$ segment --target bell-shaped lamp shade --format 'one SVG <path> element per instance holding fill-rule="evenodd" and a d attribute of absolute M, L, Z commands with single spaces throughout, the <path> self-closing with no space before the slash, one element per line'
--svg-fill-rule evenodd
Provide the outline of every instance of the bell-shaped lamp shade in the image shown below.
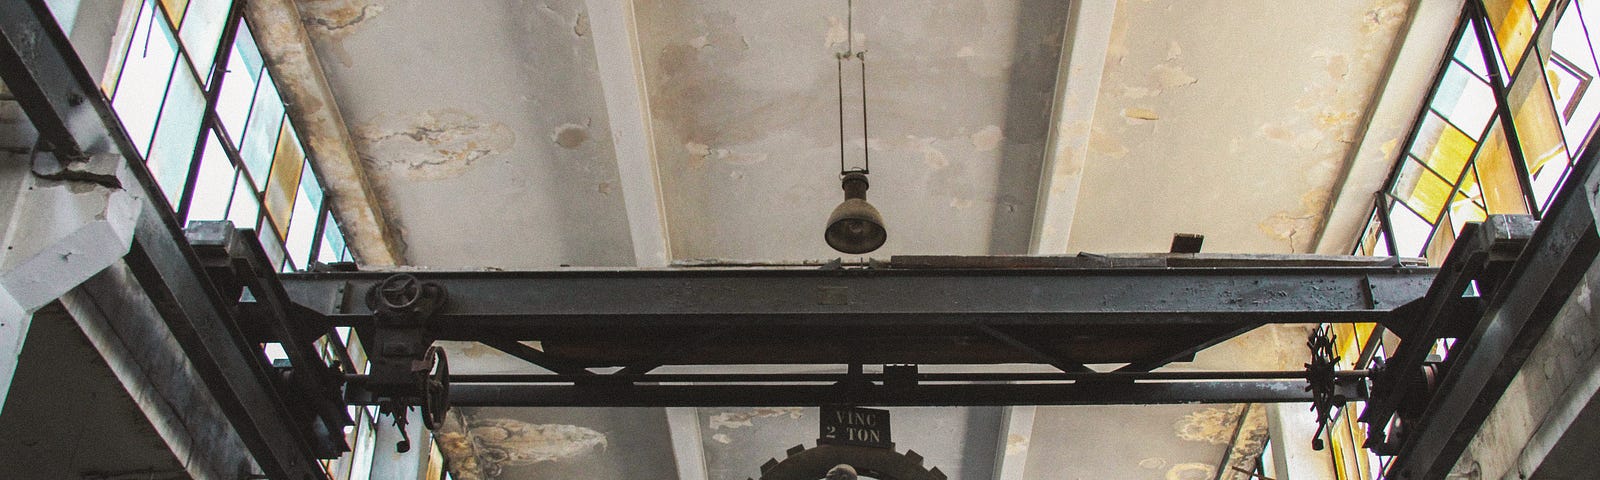
<path fill-rule="evenodd" d="M 865 175 L 859 172 L 852 172 L 845 175 L 841 185 L 846 193 L 846 199 L 831 213 L 825 233 L 825 239 L 829 246 L 840 252 L 851 254 L 862 254 L 874 251 L 882 246 L 886 240 L 886 231 L 883 218 L 879 211 L 865 200 L 865 192 L 869 186 Z"/>

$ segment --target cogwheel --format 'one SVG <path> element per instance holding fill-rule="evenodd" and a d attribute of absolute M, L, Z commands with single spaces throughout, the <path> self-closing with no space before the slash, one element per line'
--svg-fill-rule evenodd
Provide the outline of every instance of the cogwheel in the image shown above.
<path fill-rule="evenodd" d="M 787 456 L 784 460 L 770 459 L 761 466 L 761 480 L 813 480 L 820 478 L 836 465 L 848 464 L 854 467 L 861 475 L 888 480 L 947 480 L 947 476 L 936 467 L 929 469 L 923 467 L 923 456 L 909 449 L 903 454 L 890 449 L 845 445 L 821 445 L 808 449 L 800 444 L 786 451 Z"/>

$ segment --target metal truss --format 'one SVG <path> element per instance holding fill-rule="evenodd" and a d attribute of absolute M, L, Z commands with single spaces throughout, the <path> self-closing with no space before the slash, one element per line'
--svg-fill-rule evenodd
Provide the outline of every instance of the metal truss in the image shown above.
<path fill-rule="evenodd" d="M 530 375 L 451 375 L 449 397 L 451 405 L 505 406 L 1029 405 L 1279 402 L 1312 401 L 1305 372 L 1150 372 L 1259 326 L 1284 323 L 1373 322 L 1404 329 L 1435 277 L 1435 269 L 1402 265 L 1390 259 L 1339 257 L 1209 256 L 1183 255 L 1136 257 L 899 257 L 865 266 L 565 270 L 534 272 L 329 272 L 280 275 L 279 280 L 301 312 L 336 325 L 356 327 L 375 360 L 372 376 L 350 376 L 349 400 L 375 404 L 407 382 L 404 370 L 421 346 L 437 340 L 479 341 L 552 373 Z M 649 373 L 663 367 L 766 365 L 833 365 L 837 374 Z M 918 365 L 988 365 L 1017 363 L 1051 365 L 1059 373 L 924 373 Z M 383 312 L 429 297 L 432 305 L 424 327 L 396 337 Z M 1341 372 L 1334 387 L 1340 400 L 1365 399 L 1364 372 Z M 378 366 L 388 351 L 411 352 L 395 359 L 390 375 Z M 863 373 L 863 365 L 884 365 L 883 373 Z M 1121 364 L 1120 368 L 1093 370 L 1086 365 Z"/>

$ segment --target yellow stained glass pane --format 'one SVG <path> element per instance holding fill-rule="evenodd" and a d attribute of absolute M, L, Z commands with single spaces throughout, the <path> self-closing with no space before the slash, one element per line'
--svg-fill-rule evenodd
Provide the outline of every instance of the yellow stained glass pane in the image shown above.
<path fill-rule="evenodd" d="M 268 214 L 271 218 L 280 237 L 286 237 L 292 211 L 304 165 L 305 159 L 297 138 L 292 128 L 283 128 L 279 137 L 279 141 L 264 195 Z"/>
<path fill-rule="evenodd" d="M 190 0 L 159 0 L 167 13 L 172 25 L 176 28 L 177 26 L 181 25 L 187 5 Z"/>
<path fill-rule="evenodd" d="M 1530 172 L 1538 171 L 1545 163 L 1556 160 L 1563 164 L 1567 159 L 1561 123 L 1555 113 L 1543 69 L 1530 69 L 1517 76 L 1508 93 L 1507 100 L 1512 106 L 1516 129 L 1522 151 Z"/>
<path fill-rule="evenodd" d="M 1455 229 L 1446 222 L 1441 224 L 1435 229 L 1434 234 L 1427 247 L 1425 255 L 1430 266 L 1439 266 L 1444 260 L 1455 241 Z"/>
<path fill-rule="evenodd" d="M 1527 204 L 1521 188 L 1518 174 L 1514 168 L 1502 127 L 1496 122 L 1490 128 L 1489 133 L 1475 160 L 1477 172 L 1477 182 L 1490 213 L 1497 214 L 1528 214 Z"/>
<path fill-rule="evenodd" d="M 1484 0 L 1485 7 L 1504 61 L 1508 64 L 1508 69 L 1514 72 L 1523 53 L 1527 48 L 1535 29 L 1537 22 L 1526 0 Z"/>
<path fill-rule="evenodd" d="M 1423 167 L 1413 159 L 1406 161 L 1396 185 L 1395 195 L 1430 222 L 1437 218 L 1452 191 L 1451 185 L 1443 179 Z"/>
<path fill-rule="evenodd" d="M 1425 121 L 1418 135 L 1417 147 L 1421 147 L 1421 151 L 1413 151 L 1423 162 L 1448 181 L 1453 182 L 1462 171 L 1477 143 L 1465 133 L 1446 122 L 1436 115 L 1430 114 Z"/>

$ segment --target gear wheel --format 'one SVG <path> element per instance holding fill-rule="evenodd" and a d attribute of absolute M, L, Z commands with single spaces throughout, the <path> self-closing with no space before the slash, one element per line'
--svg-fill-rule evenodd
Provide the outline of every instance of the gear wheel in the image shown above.
<path fill-rule="evenodd" d="M 840 464 L 848 464 L 855 468 L 860 475 L 885 480 L 947 480 L 947 476 L 936 467 L 929 469 L 923 467 L 923 457 L 910 449 L 903 454 L 890 449 L 845 445 L 821 445 L 808 449 L 801 445 L 797 445 L 787 451 L 787 457 L 782 461 L 771 459 L 761 466 L 761 480 L 814 480 L 822 477 L 833 467 Z"/>

